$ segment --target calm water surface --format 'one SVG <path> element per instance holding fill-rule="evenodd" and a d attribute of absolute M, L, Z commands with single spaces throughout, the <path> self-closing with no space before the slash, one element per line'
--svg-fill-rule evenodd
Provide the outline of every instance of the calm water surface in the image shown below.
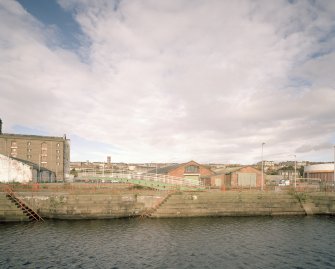
<path fill-rule="evenodd" d="M 133 219 L 78 221 L 48 221 L 44 223 L 10 224 L 0 224 L 0 268 L 331 268 L 335 268 L 335 217 L 251 217 L 249 218 L 200 218 L 178 219 Z"/>

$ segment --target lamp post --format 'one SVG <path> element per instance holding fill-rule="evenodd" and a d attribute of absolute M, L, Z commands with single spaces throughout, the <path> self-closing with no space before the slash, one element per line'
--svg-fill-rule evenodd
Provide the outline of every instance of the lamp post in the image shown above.
<path fill-rule="evenodd" d="M 293 155 L 295 159 L 295 170 L 294 183 L 294 187 L 296 190 L 296 179 L 297 175 L 296 172 L 297 168 L 296 170 L 297 166 L 296 155 Z"/>
<path fill-rule="evenodd" d="M 333 189 L 335 192 L 335 144 L 334 147 L 334 173 L 333 175 L 334 179 L 333 177 L 334 184 Z"/>
<path fill-rule="evenodd" d="M 104 182 L 105 170 L 105 162 L 102 162 L 102 175 L 100 179 L 99 181 L 98 179 L 98 182 L 99 184 Z"/>
<path fill-rule="evenodd" d="M 293 156 L 294 158 L 295 167 L 294 168 L 294 187 L 296 190 L 296 185 L 297 171 L 297 166 L 296 155 L 294 154 L 290 155 L 287 156 Z M 289 171 L 288 174 L 289 176 Z"/>
<path fill-rule="evenodd" d="M 264 170 L 263 155 L 263 148 L 265 144 L 263 141 L 262 146 L 262 155 L 261 157 L 262 161 L 261 165 L 262 173 L 261 177 L 262 175 L 261 182 L 261 191 L 265 190 L 264 189 Z"/>
<path fill-rule="evenodd" d="M 114 176 L 113 163 L 111 163 L 111 167 L 112 179 Z"/>
<path fill-rule="evenodd" d="M 42 181 L 41 180 L 41 154 L 39 154 L 39 167 L 38 182 Z"/>
<path fill-rule="evenodd" d="M 157 166 L 157 162 L 156 165 L 156 180 L 157 182 L 157 177 L 158 177 L 157 173 L 158 167 Z"/>

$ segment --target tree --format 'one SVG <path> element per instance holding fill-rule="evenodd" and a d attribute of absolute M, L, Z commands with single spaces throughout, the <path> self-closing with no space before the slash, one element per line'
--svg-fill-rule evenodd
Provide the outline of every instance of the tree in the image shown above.
<path fill-rule="evenodd" d="M 78 177 L 78 172 L 74 169 L 76 168 L 72 168 L 70 172 L 70 174 L 74 176 L 74 177 Z"/>

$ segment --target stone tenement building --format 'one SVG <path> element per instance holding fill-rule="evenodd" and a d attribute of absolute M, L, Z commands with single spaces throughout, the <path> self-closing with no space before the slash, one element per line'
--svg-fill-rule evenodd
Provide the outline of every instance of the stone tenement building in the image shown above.
<path fill-rule="evenodd" d="M 56 180 L 63 180 L 68 177 L 70 169 L 70 148 L 69 139 L 66 139 L 66 136 L 62 137 L 43 136 L 2 133 L 2 123 L 0 118 L 0 154 L 11 157 L 31 162 L 36 164 L 40 167 L 44 167 L 56 173 Z"/>

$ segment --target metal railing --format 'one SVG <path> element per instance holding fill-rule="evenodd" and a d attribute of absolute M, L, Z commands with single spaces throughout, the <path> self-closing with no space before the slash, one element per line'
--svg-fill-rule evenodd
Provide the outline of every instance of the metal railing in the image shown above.
<path fill-rule="evenodd" d="M 82 177 L 77 178 L 77 180 L 87 180 L 105 182 L 109 182 L 114 180 L 116 181 L 120 181 L 125 179 L 130 181 L 133 180 L 137 180 L 156 183 L 159 183 L 171 186 L 182 186 L 192 188 L 203 188 L 204 186 L 203 182 L 199 180 L 190 179 L 186 178 L 182 178 L 173 176 L 159 174 L 145 173 L 147 174 L 127 173 L 117 173 L 109 175 L 101 175 L 103 174 L 98 175 Z"/>
<path fill-rule="evenodd" d="M 35 211 L 20 199 L 18 198 L 14 192 L 10 187 L 6 187 L 5 189 L 4 187 L 4 191 L 9 200 L 16 204 L 17 207 L 22 210 L 22 211 L 29 219 L 30 220 L 40 221 L 44 221 L 42 217 Z"/>

